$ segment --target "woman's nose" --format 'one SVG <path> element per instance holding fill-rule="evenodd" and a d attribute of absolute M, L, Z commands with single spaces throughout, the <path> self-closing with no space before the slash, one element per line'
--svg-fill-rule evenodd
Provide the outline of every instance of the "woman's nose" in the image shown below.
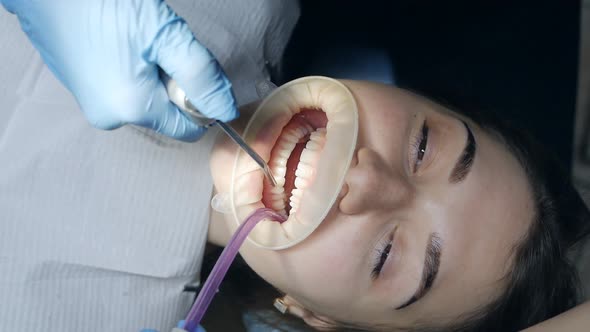
<path fill-rule="evenodd" d="M 364 212 L 373 210 L 394 209 L 408 203 L 412 196 L 412 188 L 405 175 L 403 169 L 397 168 L 389 164 L 379 155 L 373 150 L 366 148 L 361 148 L 357 153 L 356 157 L 347 174 L 345 182 L 346 191 L 339 205 L 340 210 L 346 214 L 359 214 Z"/>

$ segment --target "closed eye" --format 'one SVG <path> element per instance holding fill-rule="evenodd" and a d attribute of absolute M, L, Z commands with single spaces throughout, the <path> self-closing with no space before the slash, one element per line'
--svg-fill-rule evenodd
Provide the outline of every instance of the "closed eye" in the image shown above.
<path fill-rule="evenodd" d="M 389 236 L 382 241 L 377 247 L 381 249 L 375 249 L 376 254 L 374 258 L 373 269 L 372 267 L 371 276 L 373 280 L 377 279 L 379 276 L 383 267 L 391 253 L 397 229 L 397 226 L 389 235 Z"/>
<path fill-rule="evenodd" d="M 373 279 L 374 279 L 378 278 L 390 252 L 392 247 L 392 243 L 388 242 L 378 253 L 377 258 L 372 271 L 371 275 Z"/>

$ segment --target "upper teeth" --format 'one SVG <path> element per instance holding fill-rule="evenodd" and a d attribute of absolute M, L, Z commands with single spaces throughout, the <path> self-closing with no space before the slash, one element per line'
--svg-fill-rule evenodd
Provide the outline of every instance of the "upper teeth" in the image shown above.
<path fill-rule="evenodd" d="M 326 132 L 326 128 L 320 128 L 314 131 L 310 126 L 303 126 L 288 131 L 281 136 L 277 145 L 277 151 L 270 163 L 270 167 L 277 180 L 277 186 L 270 190 L 272 200 L 272 208 L 282 213 L 286 213 L 285 206 L 286 199 L 289 199 L 291 209 L 291 213 L 296 212 L 304 189 L 308 187 L 313 179 L 319 154 L 325 142 Z M 295 189 L 292 190 L 290 198 L 286 197 L 284 190 L 287 160 L 294 149 L 296 144 L 295 144 L 309 134 L 309 139 L 304 150 L 302 151 L 300 161 L 296 169 Z"/>

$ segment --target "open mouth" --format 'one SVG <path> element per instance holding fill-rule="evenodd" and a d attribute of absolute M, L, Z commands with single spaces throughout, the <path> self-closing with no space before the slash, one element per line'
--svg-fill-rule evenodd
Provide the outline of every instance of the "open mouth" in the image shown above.
<path fill-rule="evenodd" d="M 326 114 L 319 108 L 302 108 L 285 126 L 272 149 L 269 166 L 277 181 L 277 186 L 273 187 L 265 178 L 262 202 L 267 207 L 271 208 L 287 217 L 292 213 L 296 213 L 305 190 L 315 179 L 317 164 L 326 139 L 326 127 L 328 120 Z"/>
<path fill-rule="evenodd" d="M 288 218 L 284 223 L 262 220 L 247 237 L 261 247 L 278 250 L 290 247 L 306 238 L 324 219 L 334 204 L 341 189 L 356 146 L 358 130 L 358 110 L 353 95 L 344 84 L 333 79 L 315 76 L 297 79 L 280 87 L 262 102 L 250 120 L 243 136 L 245 141 L 266 160 L 278 184 L 274 188 L 265 178 L 257 164 L 246 154 L 240 151 L 236 155 L 231 184 L 231 210 L 235 221 L 238 225 L 254 210 L 265 207 L 273 209 Z"/>

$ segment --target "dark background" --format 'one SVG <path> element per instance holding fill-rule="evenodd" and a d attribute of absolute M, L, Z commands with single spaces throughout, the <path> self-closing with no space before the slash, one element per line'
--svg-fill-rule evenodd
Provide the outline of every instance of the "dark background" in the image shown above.
<path fill-rule="evenodd" d="M 378 1 L 335 1 L 301 0 L 301 17 L 285 53 L 283 82 L 300 76 L 325 74 L 315 63 L 324 62 L 328 50 L 363 48 L 379 49 L 388 54 L 392 63 L 396 85 L 416 91 L 430 97 L 468 108 L 479 108 L 496 112 L 519 127 L 530 131 L 545 145 L 551 148 L 570 170 L 571 165 L 576 97 L 579 47 L 580 1 L 561 0 L 547 1 Z M 462 109 L 468 114 L 470 109 Z"/>

